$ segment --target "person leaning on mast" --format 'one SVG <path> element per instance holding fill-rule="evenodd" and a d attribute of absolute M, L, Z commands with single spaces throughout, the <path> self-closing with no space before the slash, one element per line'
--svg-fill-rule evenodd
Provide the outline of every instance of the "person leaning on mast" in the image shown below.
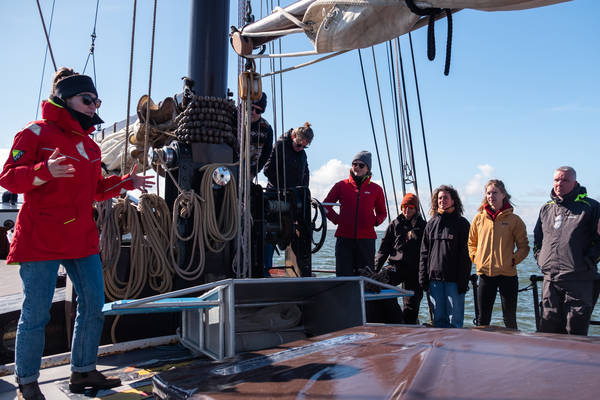
<path fill-rule="evenodd" d="M 267 95 L 263 92 L 259 100 L 252 102 L 251 109 L 251 120 L 249 145 L 250 159 L 250 170 L 251 178 L 254 179 L 263 168 L 271 153 L 273 144 L 273 130 L 271 126 L 261 115 L 265 112 L 267 105 Z"/>
<path fill-rule="evenodd" d="M 561 166 L 554 173 L 553 188 L 550 193 L 551 200 L 542 206 L 534 231 L 534 256 L 544 276 L 542 291 L 542 316 L 540 328 L 541 332 L 587 335 L 590 320 L 594 305 L 594 286 L 597 273 L 597 264 L 600 260 L 600 204 L 586 195 L 586 189 L 577 182 L 575 169 L 568 166 Z"/>
<path fill-rule="evenodd" d="M 423 292 L 418 281 L 420 249 L 423 234 L 426 223 L 419 213 L 419 199 L 415 194 L 409 193 L 404 196 L 401 205 L 401 214 L 388 225 L 375 258 L 374 264 L 376 272 L 382 268 L 387 259 L 390 266 L 386 267 L 391 279 L 389 283 L 393 285 L 403 284 L 403 288 L 414 292 L 414 296 L 407 296 L 403 298 L 404 307 L 403 314 L 405 324 L 417 324 L 420 305 L 423 296 Z"/>
<path fill-rule="evenodd" d="M 472 221 L 469 233 L 468 245 L 470 258 L 476 266 L 476 270 L 479 277 L 477 298 L 479 313 L 477 320 L 478 325 L 489 325 L 498 288 L 500 293 L 504 323 L 507 328 L 517 329 L 517 321 L 516 316 L 518 292 L 518 280 L 516 266 L 523 261 L 529 252 L 529 247 L 525 225 L 519 216 L 513 213 L 513 207 L 510 201 L 510 197 L 502 180 L 492 179 L 485 186 L 485 194 L 477 214 Z"/>
<path fill-rule="evenodd" d="M 267 190 L 284 190 L 291 188 L 300 186 L 308 188 L 309 184 L 309 171 L 306 152 L 305 150 L 311 143 L 314 137 L 314 133 L 309 122 L 305 122 L 303 126 L 291 129 L 278 138 L 264 167 L 264 175 L 268 178 Z M 270 276 L 269 270 L 271 270 L 274 247 L 271 243 L 265 242 L 263 249 L 263 259 L 264 277 Z"/>
<path fill-rule="evenodd" d="M 471 268 L 467 244 L 469 229 L 469 222 L 462 216 L 463 207 L 457 191 L 452 186 L 443 185 L 433 190 L 430 213 L 432 217 L 426 225 L 420 251 L 419 282 L 424 291 L 429 291 L 433 306 L 433 323 L 435 327 L 445 328 L 449 327 L 462 328 L 464 320 L 464 304 Z"/>
<path fill-rule="evenodd" d="M 0 185 L 15 193 L 24 193 L 24 201 L 17 218 L 15 231 L 7 261 L 10 265 L 19 263 L 24 296 L 15 345 L 15 373 L 18 386 L 18 399 L 45 399 L 37 383 L 44 345 L 44 328 L 48 321 L 59 265 L 64 265 L 77 293 L 78 304 L 71 350 L 71 374 L 69 387 L 72 392 L 81 393 L 87 388 L 102 389 L 121 385 L 118 378 L 106 377 L 96 370 L 97 355 L 103 321 L 104 292 L 101 261 L 98 254 L 98 234 L 92 211 L 92 201 L 111 198 L 126 190 L 147 188 L 151 186 L 150 178 L 135 175 L 136 167 L 128 175 L 102 178 L 100 148 L 89 136 L 95 125 L 103 122 L 96 112 L 101 103 L 92 79 L 88 76 L 75 73 L 72 69 L 62 67 L 55 73 L 51 94 L 47 100 L 42 102 L 42 120 L 30 123 L 16 135 L 7 161 L 0 176 Z"/>
<path fill-rule="evenodd" d="M 367 267 L 373 269 L 374 264 L 376 233 L 374 228 L 382 223 L 387 217 L 384 194 L 382 188 L 371 180 L 371 153 L 367 151 L 361 151 L 353 159 L 349 177 L 336 183 L 325 198 L 323 203 L 340 203 L 339 215 L 331 206 L 325 206 L 327 218 L 338 227 L 335 234 L 336 238 L 335 252 L 336 260 L 336 276 L 354 276 L 359 274 L 359 269 Z"/>

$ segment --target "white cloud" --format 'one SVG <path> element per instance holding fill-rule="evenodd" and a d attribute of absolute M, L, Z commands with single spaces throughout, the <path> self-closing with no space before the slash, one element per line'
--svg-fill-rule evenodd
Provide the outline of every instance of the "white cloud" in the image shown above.
<path fill-rule="evenodd" d="M 474 175 L 469 181 L 466 186 L 465 190 L 468 195 L 473 195 L 483 193 L 483 186 L 487 180 L 489 180 L 494 172 L 495 168 L 487 163 L 483 165 L 478 165 L 477 167 L 480 172 Z"/>
<path fill-rule="evenodd" d="M 310 177 L 310 188 L 312 197 L 322 201 L 333 186 L 337 182 L 348 177 L 350 168 L 350 164 L 343 164 L 339 159 L 332 159 L 312 173 Z"/>

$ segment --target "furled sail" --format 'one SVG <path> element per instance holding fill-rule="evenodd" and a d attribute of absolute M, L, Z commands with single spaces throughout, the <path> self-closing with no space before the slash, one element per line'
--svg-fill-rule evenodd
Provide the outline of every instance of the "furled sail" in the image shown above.
<path fill-rule="evenodd" d="M 565 2 L 571 0 L 429 0 L 425 1 L 413 0 L 301 0 L 285 8 L 276 8 L 272 14 L 233 33 L 232 38 L 233 46 L 237 53 L 246 57 L 251 56 L 252 50 L 273 39 L 292 33 L 304 32 L 314 47 L 314 53 L 326 53 L 366 47 L 392 39 L 419 28 L 425 24 L 423 14 L 429 13 L 435 16 L 436 10 L 448 9 L 453 12 L 462 9 L 474 9 L 484 11 L 503 11 L 529 9 Z"/>

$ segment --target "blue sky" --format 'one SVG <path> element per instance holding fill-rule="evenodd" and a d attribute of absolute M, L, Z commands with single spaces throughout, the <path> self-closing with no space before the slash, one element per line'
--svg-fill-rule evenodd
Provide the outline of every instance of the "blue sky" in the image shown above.
<path fill-rule="evenodd" d="M 600 147 L 600 131 L 597 120 L 600 115 L 600 24 L 597 19 L 600 3 L 596 0 L 577 0 L 567 3 L 525 11 L 495 12 L 462 11 L 455 14 L 450 77 L 443 76 L 446 30 L 445 19 L 436 24 L 437 58 L 433 63 L 426 59 L 426 29 L 415 31 L 413 36 L 433 185 L 452 184 L 458 189 L 465 204 L 466 218 L 472 218 L 483 194 L 483 184 L 490 178 L 502 179 L 513 196 L 516 214 L 521 214 L 531 232 L 540 206 L 547 200 L 554 168 L 565 164 L 573 166 L 592 197 L 600 198 L 596 150 Z M 313 66 L 284 74 L 283 128 L 288 129 L 309 121 L 313 124 L 315 139 L 307 151 L 312 175 L 311 191 L 321 200 L 335 181 L 346 177 L 352 156 L 362 149 L 375 151 L 366 104 L 357 52 L 353 51 Z M 53 71 L 49 58 L 43 72 L 45 41 L 35 1 L 11 2 L 3 0 L 0 4 L 0 24 L 3 28 L 0 50 L 4 60 L 0 65 L 3 94 L 0 98 L 0 118 L 2 122 L 0 148 L 9 149 L 15 133 L 36 117 L 38 92 L 43 71 L 42 99 L 47 96 Z M 103 101 L 101 115 L 108 124 L 126 117 L 132 11 L 133 1 L 101 0 L 96 33 L 96 73 L 98 90 Z M 157 102 L 182 90 L 180 78 L 187 73 L 188 54 L 189 2 L 159 0 L 152 95 Z M 96 1 L 56 0 L 51 38 L 57 64 L 71 66 L 81 72 L 89 51 Z M 147 93 L 153 1 L 138 1 L 131 110 L 142 94 Z M 428 188 L 413 83 L 409 78 L 409 102 L 420 191 L 427 198 Z M 385 45 L 375 47 L 384 100 L 385 116 L 391 141 L 395 144 Z M 370 48 L 363 52 L 380 150 L 384 147 Z M 282 41 L 283 51 L 308 50 L 311 46 L 306 38 L 300 35 Z M 237 57 L 229 52 L 229 88 L 236 90 Z M 401 37 L 406 70 L 410 70 L 407 37 Z M 48 24 L 52 1 L 42 0 L 42 9 Z M 396 146 L 391 144 L 393 173 L 398 177 Z M 232 2 L 230 26 L 237 22 L 237 2 Z M 393 199 L 388 168 L 384 171 L 389 197 Z M 284 68 L 307 59 L 283 59 Z M 261 6 L 253 1 L 255 16 L 260 17 Z M 272 105 L 270 101 L 265 117 L 272 121 Z M 263 81 L 265 91 L 270 94 L 270 79 Z M 381 180 L 381 172 L 375 168 L 374 179 Z M 268 63 L 262 62 L 262 71 L 269 71 Z M 381 164 L 388 165 L 384 153 Z M 89 64 L 86 73 L 94 75 Z"/>

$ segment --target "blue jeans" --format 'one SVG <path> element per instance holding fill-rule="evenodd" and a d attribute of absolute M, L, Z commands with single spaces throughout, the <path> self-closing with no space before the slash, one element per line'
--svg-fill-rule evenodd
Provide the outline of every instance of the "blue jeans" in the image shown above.
<path fill-rule="evenodd" d="M 263 269 L 264 277 L 270 277 L 270 269 L 272 268 L 273 262 L 273 257 L 275 249 L 273 244 L 270 243 L 265 241 L 264 243 L 263 250 Z"/>
<path fill-rule="evenodd" d="M 50 318 L 50 309 L 55 288 L 58 269 L 60 264 L 64 266 L 77 294 L 77 312 L 71 349 L 71 369 L 75 372 L 87 372 L 96 369 L 97 353 L 104 320 L 102 312 L 104 301 L 104 287 L 101 262 L 98 254 L 78 259 L 26 262 L 20 263 L 20 274 L 23 284 L 24 299 L 17 331 L 15 350 L 15 373 L 18 383 L 25 384 L 38 380 L 45 339 L 45 327 Z"/>
<path fill-rule="evenodd" d="M 434 318 L 434 327 L 445 328 L 451 327 L 456 328 L 462 328 L 464 320 L 464 308 L 465 294 L 459 294 L 456 282 L 432 280 L 429 286 L 429 291 L 434 308 L 433 312 Z"/>

